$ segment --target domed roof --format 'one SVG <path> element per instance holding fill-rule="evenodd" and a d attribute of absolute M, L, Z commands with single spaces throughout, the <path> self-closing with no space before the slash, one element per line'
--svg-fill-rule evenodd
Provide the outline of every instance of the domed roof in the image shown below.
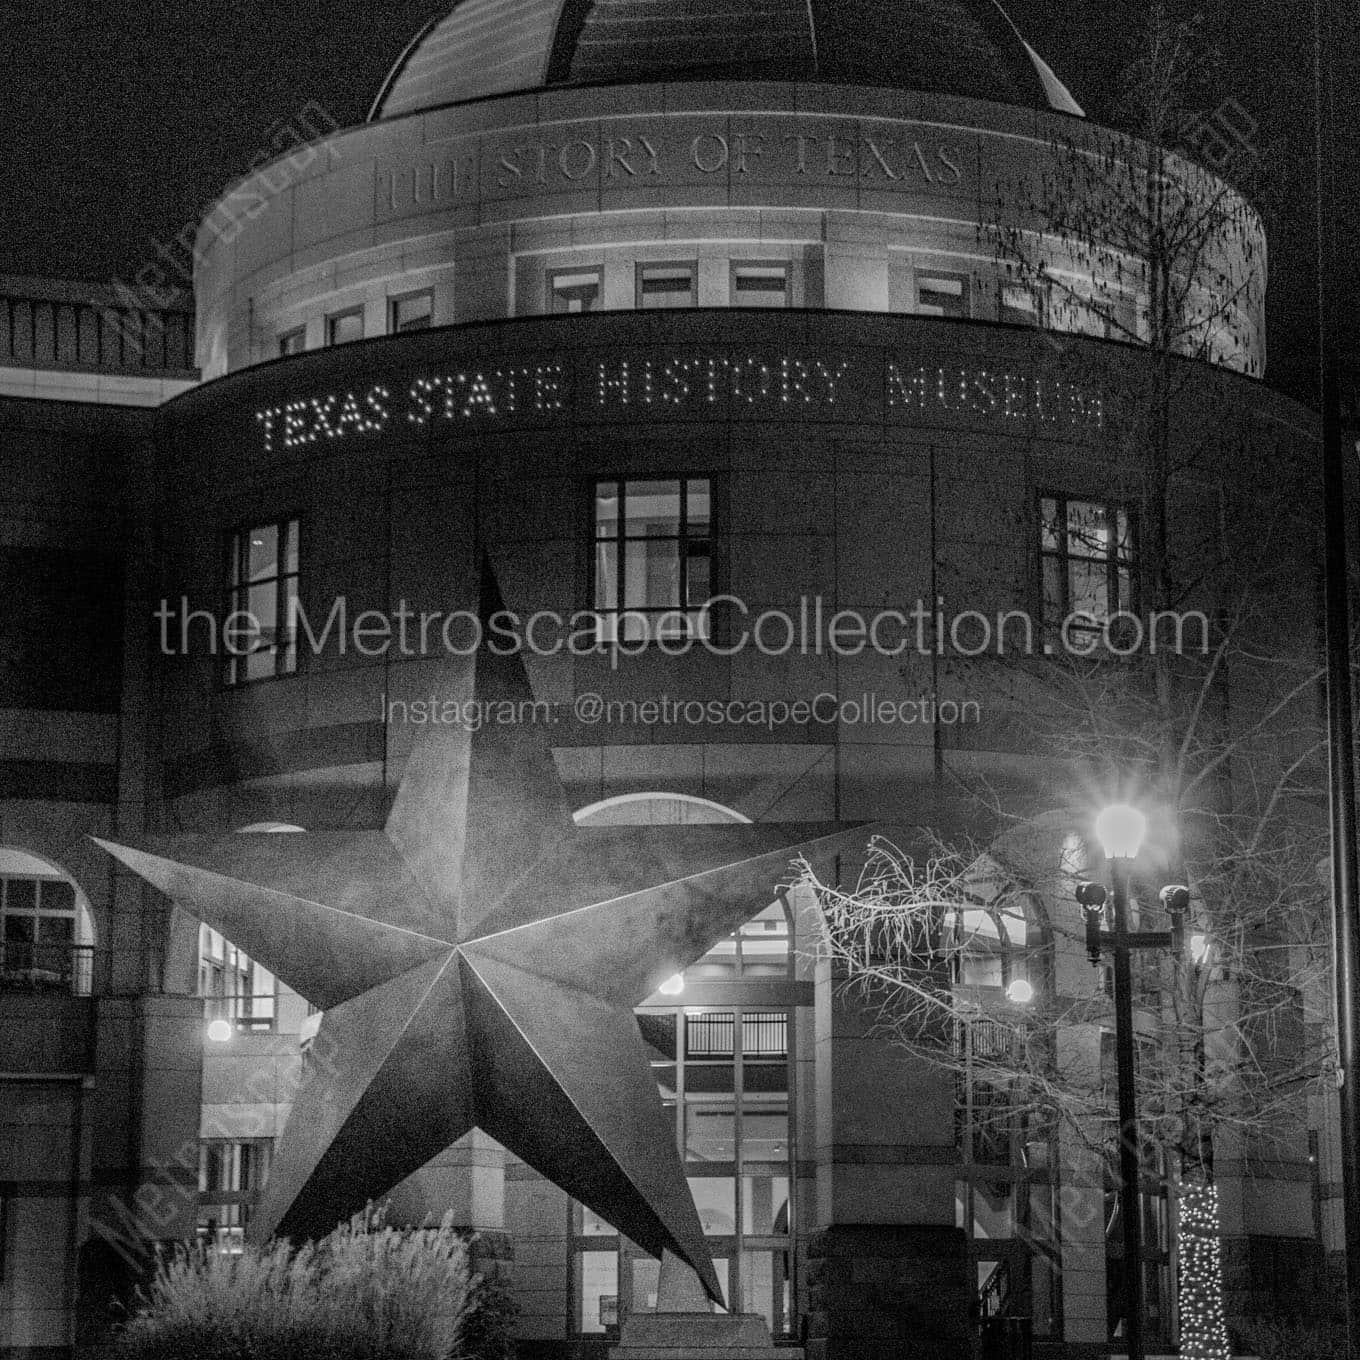
<path fill-rule="evenodd" d="M 1083 112 L 1048 66 L 1029 45 L 996 0 L 461 0 L 429 22 L 393 66 L 369 113 L 370 121 L 477 98 L 549 86 L 625 82 L 735 79 L 873 85 L 993 100 L 1079 115 Z"/>

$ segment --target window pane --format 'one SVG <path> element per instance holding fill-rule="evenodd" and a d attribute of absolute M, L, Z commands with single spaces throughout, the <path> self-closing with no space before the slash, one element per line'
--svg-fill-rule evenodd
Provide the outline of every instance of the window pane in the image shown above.
<path fill-rule="evenodd" d="M 742 1158 L 749 1161 L 786 1161 L 788 1156 L 788 1121 L 787 1106 L 754 1106 L 744 1109 L 741 1136 Z"/>
<path fill-rule="evenodd" d="M 585 1205 L 580 1205 L 581 1219 L 580 1233 L 584 1236 L 617 1236 L 617 1229 Z"/>
<path fill-rule="evenodd" d="M 246 607 L 259 634 L 258 647 L 272 647 L 275 640 L 277 625 L 278 585 L 272 581 L 266 584 L 253 586 L 248 590 Z"/>
<path fill-rule="evenodd" d="M 1103 559 L 1109 556 L 1111 549 L 1111 536 L 1108 512 L 1106 506 L 1087 502 L 1071 501 L 1067 504 L 1067 536 L 1069 552 L 1077 556 L 1095 556 Z"/>
<path fill-rule="evenodd" d="M 392 329 L 394 333 L 402 333 L 430 328 L 432 320 L 432 293 L 424 292 L 411 296 L 394 300 L 392 304 Z"/>
<path fill-rule="evenodd" d="M 613 482 L 601 482 L 596 484 L 595 511 L 595 527 L 596 537 L 612 538 L 617 536 L 619 511 L 618 484 Z"/>
<path fill-rule="evenodd" d="M 742 1251 L 741 1258 L 741 1311 L 762 1316 L 775 1336 L 788 1334 L 791 1301 L 789 1291 L 789 1255 L 786 1251 Z"/>
<path fill-rule="evenodd" d="M 327 336 L 329 344 L 341 344 L 361 339 L 363 335 L 363 312 L 358 310 L 338 314 L 327 319 Z"/>
<path fill-rule="evenodd" d="M 1021 284 L 1003 284 L 1001 294 L 1001 307 L 1003 319 L 1035 322 L 1038 318 L 1038 305 L 1036 296 L 1030 288 Z"/>
<path fill-rule="evenodd" d="M 1062 584 L 1063 574 L 1061 560 L 1055 557 L 1044 557 L 1043 562 L 1043 607 L 1045 619 L 1051 623 L 1056 623 L 1062 618 L 1064 611 Z"/>
<path fill-rule="evenodd" d="M 962 277 L 946 275 L 917 275 L 917 311 L 923 314 L 953 317 L 966 317 L 969 313 L 967 283 Z"/>
<path fill-rule="evenodd" d="M 594 310 L 598 305 L 600 290 L 600 269 L 592 269 L 557 271 L 550 276 L 549 292 L 550 296 L 550 312 L 557 314 L 580 313 Z"/>
<path fill-rule="evenodd" d="M 742 1176 L 743 1232 L 748 1235 L 770 1236 L 787 1234 L 790 1230 L 789 1215 L 789 1179 L 785 1176 L 756 1174 Z"/>
<path fill-rule="evenodd" d="M 296 573 L 299 568 L 299 530 L 298 521 L 294 519 L 286 522 L 284 529 L 285 538 L 283 568 L 285 573 Z"/>
<path fill-rule="evenodd" d="M 297 595 L 297 577 L 288 577 L 282 583 L 282 614 L 277 621 L 278 633 L 278 670 L 291 673 L 296 667 L 296 637 L 292 626 L 296 617 L 295 610 Z"/>
<path fill-rule="evenodd" d="M 708 532 L 711 515 L 711 490 L 709 478 L 688 480 L 686 484 L 686 505 L 687 527 L 691 536 Z"/>
<path fill-rule="evenodd" d="M 594 608 L 598 610 L 611 610 L 619 606 L 617 566 L 618 560 L 618 544 L 610 542 L 598 542 L 596 546 L 595 575 L 595 593 Z"/>
<path fill-rule="evenodd" d="M 5 881 L 5 898 L 4 905 L 7 912 L 31 912 L 36 909 L 38 888 L 37 880 L 13 878 Z"/>
<path fill-rule="evenodd" d="M 688 1104 L 685 1111 L 685 1158 L 690 1161 L 727 1163 L 735 1160 L 735 1125 L 733 1109 L 730 1103 Z"/>
<path fill-rule="evenodd" d="M 659 1288 L 659 1261 L 652 1258 L 632 1258 L 632 1311 L 636 1313 L 655 1312 Z"/>
<path fill-rule="evenodd" d="M 4 921 L 4 937 L 7 941 L 14 942 L 31 943 L 35 937 L 35 918 L 30 915 L 14 915 L 6 914 Z"/>
<path fill-rule="evenodd" d="M 280 357 L 301 353 L 305 348 L 305 328 L 298 328 L 279 335 L 279 353 Z"/>
<path fill-rule="evenodd" d="M 54 916 L 40 915 L 37 919 L 38 926 L 37 937 L 40 941 L 68 944 L 73 941 L 74 927 L 74 919 L 70 916 Z"/>
<path fill-rule="evenodd" d="M 640 481 L 627 483 L 627 516 L 626 533 L 628 537 L 652 537 L 658 535 L 678 535 L 680 530 L 680 484 L 678 480 L 662 481 Z"/>
<path fill-rule="evenodd" d="M 684 307 L 694 305 L 694 271 L 691 265 L 654 265 L 641 267 L 639 271 L 638 302 L 642 308 L 673 307 Z"/>
<path fill-rule="evenodd" d="M 657 540 L 629 540 L 625 546 L 625 608 L 677 608 L 680 603 L 679 541 L 670 537 Z"/>
<path fill-rule="evenodd" d="M 1041 540 L 1043 548 L 1050 550 L 1060 550 L 1063 541 L 1057 500 L 1046 497 L 1040 500 Z"/>
<path fill-rule="evenodd" d="M 1070 599 L 1071 613 L 1083 612 L 1097 619 L 1105 619 L 1109 614 L 1107 566 L 1103 563 L 1074 559 L 1069 565 Z"/>
<path fill-rule="evenodd" d="M 710 1236 L 729 1236 L 735 1233 L 735 1189 L 733 1180 L 728 1177 L 689 1177 L 689 1184 L 705 1235 Z"/>
<path fill-rule="evenodd" d="M 577 1257 L 579 1272 L 577 1298 L 580 1314 L 580 1330 L 585 1333 L 601 1333 L 618 1322 L 618 1253 L 611 1251 L 582 1251 Z"/>
<path fill-rule="evenodd" d="M 738 306 L 781 307 L 787 305 L 788 291 L 788 266 L 783 264 L 768 265 L 735 265 L 733 273 L 733 304 Z"/>
<path fill-rule="evenodd" d="M 75 892 L 72 884 L 59 880 L 43 880 L 41 892 L 41 907 L 44 912 L 75 912 Z"/>
<path fill-rule="evenodd" d="M 248 536 L 249 545 L 248 558 L 248 580 L 255 581 L 273 577 L 277 574 L 278 554 L 278 527 L 272 524 L 251 529 Z"/>

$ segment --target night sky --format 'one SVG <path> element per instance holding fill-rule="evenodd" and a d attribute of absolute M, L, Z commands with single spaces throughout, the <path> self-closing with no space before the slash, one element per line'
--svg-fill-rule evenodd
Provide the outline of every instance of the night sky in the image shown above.
<path fill-rule="evenodd" d="M 151 241 L 172 239 L 269 142 L 270 127 L 315 99 L 342 125 L 360 121 L 388 68 L 420 25 L 445 7 L 427 0 L 266 4 L 256 0 L 150 0 L 131 6 L 104 0 L 0 0 L 0 108 L 8 144 L 0 209 L 0 271 L 101 279 L 131 276 L 151 255 Z M 1218 88 L 1203 92 L 1209 107 L 1230 96 L 1259 124 L 1258 142 L 1275 146 L 1268 159 L 1276 215 L 1271 243 L 1271 358 L 1282 359 L 1306 345 L 1311 291 L 1311 9 L 1307 0 L 1255 5 L 1208 0 L 1200 8 L 1228 60 Z M 1143 6 L 1131 0 L 1008 0 L 1009 13 L 1093 117 L 1107 121 L 1121 34 L 1128 31 Z"/>

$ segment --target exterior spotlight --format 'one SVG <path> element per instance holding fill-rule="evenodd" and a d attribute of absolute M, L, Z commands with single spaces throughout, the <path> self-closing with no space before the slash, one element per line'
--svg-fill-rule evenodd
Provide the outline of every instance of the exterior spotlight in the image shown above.
<path fill-rule="evenodd" d="M 1033 1000 L 1034 990 L 1032 984 L 1025 978 L 1017 978 L 1010 983 L 1006 989 L 1006 995 L 1009 1001 L 1018 1005 L 1027 1005 Z"/>
<path fill-rule="evenodd" d="M 1178 958 L 1185 952 L 1184 934 L 1185 916 L 1188 909 L 1190 898 L 1189 888 L 1184 885 L 1174 884 L 1162 888 L 1159 895 L 1163 907 L 1170 918 L 1171 928 L 1171 944 L 1174 955 Z"/>
<path fill-rule="evenodd" d="M 214 1042 L 227 1042 L 231 1040 L 234 1031 L 232 1024 L 227 1020 L 220 1017 L 211 1021 L 207 1028 L 207 1038 Z"/>
<path fill-rule="evenodd" d="M 1083 882 L 1078 884 L 1075 895 L 1083 910 L 1085 925 L 1085 942 L 1088 958 L 1093 966 L 1098 966 L 1101 959 L 1102 918 L 1107 896 L 1105 887 L 1097 883 Z"/>
<path fill-rule="evenodd" d="M 1116 804 L 1105 808 L 1096 819 L 1095 831 L 1107 858 L 1113 860 L 1130 860 L 1136 857 L 1141 847 L 1147 828 L 1146 818 L 1139 810 L 1128 804 Z"/>
<path fill-rule="evenodd" d="M 1207 934 L 1197 932 L 1190 936 L 1189 947 L 1190 956 L 1196 967 L 1202 966 L 1208 959 L 1211 947 L 1209 938 Z"/>
<path fill-rule="evenodd" d="M 661 983 L 657 990 L 661 994 L 671 996 L 682 994 L 685 985 L 683 973 L 676 973 Z"/>

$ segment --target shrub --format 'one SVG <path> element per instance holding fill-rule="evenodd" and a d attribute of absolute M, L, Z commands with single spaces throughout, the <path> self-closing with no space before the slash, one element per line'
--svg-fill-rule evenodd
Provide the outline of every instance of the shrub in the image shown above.
<path fill-rule="evenodd" d="M 466 1242 L 447 1218 L 438 1229 L 395 1229 L 360 1216 L 318 1243 L 295 1248 L 281 1240 L 231 1256 L 190 1247 L 162 1256 L 139 1311 L 122 1332 L 117 1355 L 136 1360 L 463 1360 L 463 1330 L 477 1314 L 484 1295 L 481 1280 L 470 1275 Z M 499 1286 L 486 1298 L 493 1311 L 472 1326 L 480 1345 L 491 1352 L 503 1311 Z"/>
<path fill-rule="evenodd" d="M 1261 1360 L 1345 1360 L 1347 1349 L 1344 1326 L 1324 1319 L 1306 1321 L 1301 1319 L 1284 1320 L 1261 1317 L 1253 1319 L 1242 1328 L 1244 1345 Z"/>

